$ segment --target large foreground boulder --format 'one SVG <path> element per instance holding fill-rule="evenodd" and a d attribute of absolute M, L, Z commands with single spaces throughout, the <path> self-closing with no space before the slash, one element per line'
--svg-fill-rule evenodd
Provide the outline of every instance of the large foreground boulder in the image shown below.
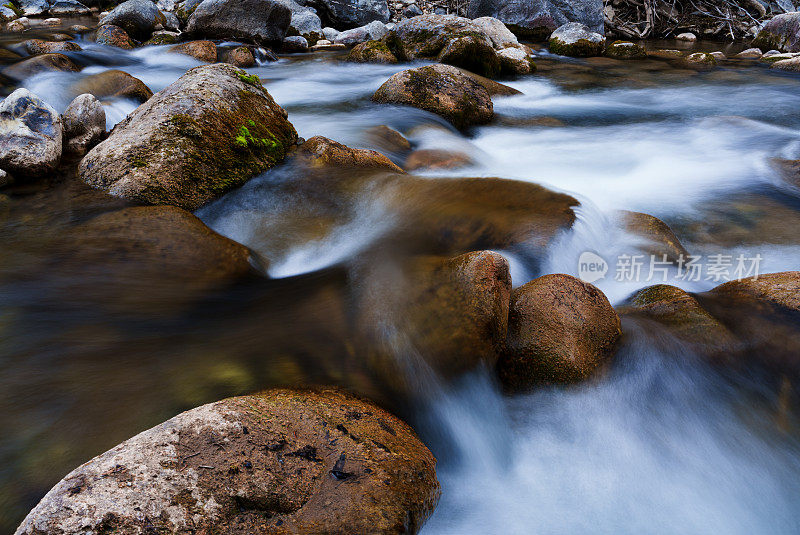
<path fill-rule="evenodd" d="M 297 134 L 283 109 L 277 105 L 255 76 L 248 76 L 245 71 L 226 64 L 214 64 L 191 69 L 175 82 L 143 104 L 116 126 L 109 137 L 89 152 L 80 164 L 79 175 L 82 180 L 113 195 L 149 204 L 170 204 L 193 210 L 282 161 L 297 139 Z"/>
<path fill-rule="evenodd" d="M 540 277 L 516 289 L 511 295 L 507 347 L 498 364 L 498 372 L 505 387 L 511 390 L 525 389 L 537 384 L 570 383 L 587 379 L 610 357 L 621 335 L 619 318 L 606 297 L 599 289 L 572 276 L 561 274 L 553 274 Z"/>
<path fill-rule="evenodd" d="M 54 170 L 60 160 L 62 153 L 62 122 L 58 113 L 49 105 L 26 89 L 20 88 L 7 97 L 0 105 L 0 168 L 16 176 L 40 176 Z"/>
<path fill-rule="evenodd" d="M 407 424 L 372 403 L 340 391 L 331 389 L 314 391 L 272 390 L 261 394 L 227 399 L 190 410 L 136 436 L 82 465 L 59 482 L 28 515 L 15 534 L 83 535 L 162 533 L 366 533 L 397 534 L 418 532 L 435 507 L 441 491 L 435 473 L 435 459 Z"/>
<path fill-rule="evenodd" d="M 119 27 L 123 29 L 131 36 L 140 40 L 145 40 L 150 37 L 157 25 L 164 25 L 166 21 L 165 17 L 158 8 L 155 3 L 150 0 L 127 0 L 115 8 L 107 15 L 100 20 L 99 25 L 111 25 Z"/>
<path fill-rule="evenodd" d="M 374 21 L 385 23 L 389 22 L 390 14 L 387 0 L 318 0 L 315 4 L 324 18 L 332 25 L 339 29 L 363 26 Z"/>
<path fill-rule="evenodd" d="M 516 34 L 527 38 L 538 39 L 544 39 L 553 31 L 560 26 L 569 22 L 577 22 L 585 25 L 595 32 L 604 33 L 603 0 L 470 0 L 468 6 L 468 17 L 473 18 L 490 16 L 498 19 L 504 23 Z"/>
<path fill-rule="evenodd" d="M 471 77 L 455 67 L 447 65 L 436 64 L 403 71 L 392 76 L 373 94 L 372 100 L 376 102 L 413 106 L 439 115 L 451 122 L 456 128 L 463 129 L 470 126 L 488 123 L 493 118 L 493 104 L 488 91 Z"/>
<path fill-rule="evenodd" d="M 237 39 L 252 40 L 261 43 L 272 43 L 281 41 L 286 35 L 290 24 L 292 15 L 288 6 L 278 0 L 203 0 L 189 18 L 186 29 L 187 33 L 203 38 Z"/>
<path fill-rule="evenodd" d="M 771 19 L 763 26 L 754 40 L 752 46 L 757 47 L 763 50 L 771 50 L 775 49 L 787 52 L 796 52 L 800 51 L 800 12 L 791 12 L 778 15 Z"/>

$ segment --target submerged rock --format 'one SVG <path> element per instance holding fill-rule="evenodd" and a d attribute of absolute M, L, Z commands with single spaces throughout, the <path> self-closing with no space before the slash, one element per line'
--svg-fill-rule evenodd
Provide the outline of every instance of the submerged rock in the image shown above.
<path fill-rule="evenodd" d="M 355 168 L 362 169 L 381 169 L 394 172 L 403 172 L 400 168 L 384 155 L 376 151 L 363 149 L 354 149 L 321 136 L 315 136 L 306 141 L 292 156 L 293 161 L 312 168 L 333 167 L 340 169 Z"/>
<path fill-rule="evenodd" d="M 89 93 L 99 99 L 110 98 L 126 98 L 141 103 L 145 102 L 154 95 L 144 82 L 121 70 L 112 69 L 83 77 L 69 88 L 73 94 Z"/>
<path fill-rule="evenodd" d="M 105 24 L 98 29 L 95 38 L 95 42 L 99 44 L 116 47 L 128 50 L 134 48 L 135 44 L 126 31 L 122 28 L 118 26 L 109 24 Z"/>
<path fill-rule="evenodd" d="M 639 245 L 639 249 L 646 254 L 655 256 L 658 261 L 665 257 L 669 262 L 677 262 L 682 258 L 684 262 L 689 260 L 689 253 L 669 226 L 659 219 L 651 215 L 638 212 L 620 211 L 627 230 L 641 237 L 645 241 Z"/>
<path fill-rule="evenodd" d="M 101 26 L 108 25 L 113 25 L 121 28 L 131 36 L 140 40 L 146 40 L 156 30 L 156 26 L 160 25 L 163 26 L 166 22 L 165 18 L 154 2 L 150 0 L 127 0 L 113 9 L 109 14 L 101 19 L 99 23 Z"/>
<path fill-rule="evenodd" d="M 3 75 L 14 80 L 22 80 L 42 72 L 52 71 L 77 72 L 81 70 L 79 66 L 73 62 L 70 58 L 63 54 L 59 53 L 48 53 L 25 59 L 9 66 L 2 70 Z"/>
<path fill-rule="evenodd" d="M 140 533 L 150 528 L 162 534 L 189 531 L 216 533 L 417 533 L 434 509 L 441 493 L 435 472 L 435 458 L 406 423 L 372 403 L 341 391 L 327 389 L 314 391 L 272 390 L 260 394 L 229 399 L 192 409 L 134 437 L 74 470 L 53 488 L 24 520 L 15 535 L 68 534 Z"/>
<path fill-rule="evenodd" d="M 297 140 L 297 135 L 284 110 L 278 106 L 256 77 L 227 64 L 215 64 L 194 68 L 138 108 L 114 128 L 109 138 L 90 151 L 80 164 L 79 175 L 82 180 L 113 195 L 149 204 L 170 204 L 193 210 L 280 162 Z"/>
<path fill-rule="evenodd" d="M 752 46 L 763 50 L 777 49 L 784 52 L 800 52 L 800 12 L 792 12 L 778 15 L 769 20 L 761 29 L 756 37 L 752 42 Z"/>
<path fill-rule="evenodd" d="M 605 52 L 606 56 L 618 59 L 641 59 L 647 57 L 647 52 L 643 46 L 629 41 L 621 41 L 619 40 L 614 42 L 606 48 Z"/>
<path fill-rule="evenodd" d="M 489 16 L 497 18 L 510 28 L 516 34 L 530 39 L 543 40 L 557 28 L 569 22 L 576 22 L 586 25 L 591 31 L 604 33 L 603 10 L 603 2 L 599 0 L 469 0 L 467 12 L 470 18 Z"/>
<path fill-rule="evenodd" d="M 468 166 L 473 164 L 474 162 L 470 156 L 462 152 L 453 151 L 438 149 L 421 149 L 413 152 L 409 155 L 404 164 L 404 169 L 408 172 L 423 169 L 454 169 Z"/>
<path fill-rule="evenodd" d="M 380 125 L 371 128 L 365 132 L 365 139 L 372 145 L 377 147 L 383 151 L 397 154 L 407 152 L 411 150 L 411 145 L 408 139 L 396 130 L 385 125 Z"/>
<path fill-rule="evenodd" d="M 566 56 L 581 57 L 597 56 L 602 55 L 605 43 L 605 37 L 599 33 L 593 32 L 586 26 L 580 23 L 572 22 L 564 25 L 555 30 L 551 35 L 549 41 L 549 49 L 552 53 Z"/>
<path fill-rule="evenodd" d="M 286 36 L 291 20 L 291 10 L 279 0 L 203 0 L 189 17 L 186 29 L 187 33 L 205 38 L 236 39 L 252 40 L 261 43 L 279 42 Z"/>
<path fill-rule="evenodd" d="M 489 123 L 493 116 L 493 105 L 488 91 L 480 84 L 458 69 L 452 66 L 436 64 L 403 71 L 392 76 L 373 94 L 372 100 L 376 102 L 413 106 L 439 115 L 451 122 L 456 128 L 463 129 L 473 125 Z"/>
<path fill-rule="evenodd" d="M 64 146 L 64 152 L 76 155 L 83 155 L 104 137 L 106 130 L 106 116 L 102 105 L 92 94 L 82 94 L 75 98 L 68 106 L 63 114 L 64 139 L 66 142 Z"/>
<path fill-rule="evenodd" d="M 62 153 L 62 136 L 63 129 L 61 117 L 51 106 L 26 89 L 20 88 L 11 93 L 0 105 L 0 168 L 16 176 L 40 176 L 54 170 L 59 163 Z"/>
<path fill-rule="evenodd" d="M 217 50 L 214 42 L 207 40 L 200 40 L 196 41 L 190 41 L 174 46 L 169 49 L 169 52 L 187 55 L 192 57 L 200 61 L 208 63 L 212 63 L 217 61 Z"/>
<path fill-rule="evenodd" d="M 570 383 L 587 379 L 611 356 L 621 335 L 619 318 L 603 293 L 594 286 L 569 275 L 553 274 L 540 277 L 512 291 L 510 302 L 507 347 L 498 364 L 498 372 L 502 383 L 508 390 L 524 390 L 537 384 Z"/>
<path fill-rule="evenodd" d="M 712 54 L 706 53 L 698 52 L 689 55 L 686 57 L 686 61 L 689 66 L 700 67 L 708 67 L 715 66 L 717 63 L 716 58 Z"/>

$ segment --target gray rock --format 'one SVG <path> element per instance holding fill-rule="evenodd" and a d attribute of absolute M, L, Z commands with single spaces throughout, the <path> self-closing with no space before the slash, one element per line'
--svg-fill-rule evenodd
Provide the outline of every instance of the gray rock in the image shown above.
<path fill-rule="evenodd" d="M 800 12 L 791 12 L 775 16 L 763 26 L 756 37 L 752 42 L 752 46 L 768 50 L 773 48 L 785 52 L 796 52 L 800 51 Z"/>
<path fill-rule="evenodd" d="M 323 29 L 322 27 L 322 32 L 326 40 L 333 42 L 339 34 L 340 32 L 337 30 L 331 27 L 324 27 Z"/>
<path fill-rule="evenodd" d="M 172 12 L 162 12 L 165 18 L 165 21 L 163 25 L 166 30 L 179 31 L 180 27 L 180 22 L 177 16 Z"/>
<path fill-rule="evenodd" d="M 88 150 L 101 141 L 106 131 L 106 117 L 103 105 L 92 95 L 87 93 L 78 96 L 69 104 L 62 116 L 65 143 L 63 152 L 78 155 L 84 155 Z"/>
<path fill-rule="evenodd" d="M 20 8 L 25 16 L 29 16 L 40 15 L 46 12 L 49 8 L 50 4 L 48 0 L 20 0 L 19 4 Z"/>
<path fill-rule="evenodd" d="M 26 89 L 20 88 L 7 97 L 0 105 L 0 145 L 3 149 L 0 153 L 0 167 L 10 173 L 22 176 L 40 176 L 54 170 L 60 161 L 62 150 L 62 121 L 57 112 L 49 105 Z"/>
<path fill-rule="evenodd" d="M 498 51 L 498 52 L 504 72 L 515 74 L 529 74 L 533 69 L 532 58 L 521 48 L 513 47 L 509 47 Z"/>
<path fill-rule="evenodd" d="M 473 25 L 480 29 L 482 33 L 488 37 L 492 41 L 493 45 L 496 49 L 501 49 L 509 47 L 519 47 L 520 45 L 516 35 L 508 29 L 506 25 L 496 18 L 487 16 L 476 19 L 472 21 Z"/>
<path fill-rule="evenodd" d="M 16 12 L 7 5 L 2 5 L 0 8 L 0 22 L 6 22 L 11 21 L 18 18 Z"/>
<path fill-rule="evenodd" d="M 291 11 L 286 5 L 277 0 L 203 0 L 197 7 L 189 18 L 186 31 L 199 37 L 212 38 L 248 39 L 263 43 L 270 42 L 279 42 L 285 37 L 291 21 Z"/>
<path fill-rule="evenodd" d="M 175 11 L 176 4 L 175 0 L 158 0 L 156 4 L 158 8 L 162 13 L 167 12 L 171 12 Z"/>
<path fill-rule="evenodd" d="M 151 0 L 127 0 L 115 8 L 106 16 L 101 19 L 99 23 L 101 26 L 106 25 L 112 25 L 123 28 L 130 36 L 140 40 L 146 40 L 156 29 L 157 25 L 164 25 L 165 21 L 165 17 Z"/>
<path fill-rule="evenodd" d="M 353 45 L 370 40 L 381 40 L 388 32 L 384 23 L 378 21 L 374 21 L 364 26 L 344 31 L 337 35 L 333 42 L 338 44 Z"/>
<path fill-rule="evenodd" d="M 586 26 L 580 23 L 572 22 L 562 26 L 552 33 L 549 42 L 549 50 L 553 53 L 567 56 L 582 57 L 597 56 L 602 55 L 606 38 L 603 35 L 593 32 Z"/>
<path fill-rule="evenodd" d="M 284 52 L 291 53 L 295 53 L 304 52 L 308 51 L 309 46 L 308 42 L 304 37 L 300 36 L 290 36 L 283 39 L 281 48 Z"/>
<path fill-rule="evenodd" d="M 468 17 L 473 18 L 489 16 L 499 19 L 518 35 L 525 37 L 540 39 L 546 38 L 552 31 L 569 22 L 578 22 L 587 26 L 592 31 L 604 34 L 603 0 L 469 0 L 468 9 Z"/>
<path fill-rule="evenodd" d="M 72 16 L 89 15 L 92 11 L 87 6 L 75 0 L 56 0 L 52 2 L 48 11 L 50 15 L 57 16 Z"/>
<path fill-rule="evenodd" d="M 693 33 L 689 32 L 685 32 L 677 35 L 676 40 L 682 41 L 693 42 L 697 40 L 697 36 Z"/>
<path fill-rule="evenodd" d="M 365 25 L 371 22 L 376 21 L 387 23 L 390 17 L 390 13 L 387 0 L 319 0 L 318 4 L 321 11 L 324 15 L 334 26 L 346 28 L 353 28 Z"/>
<path fill-rule="evenodd" d="M 402 15 L 408 18 L 412 18 L 423 14 L 423 11 L 419 7 L 419 6 L 415 4 L 411 4 L 403 10 Z"/>
<path fill-rule="evenodd" d="M 297 134 L 283 109 L 277 105 L 255 76 L 248 76 L 246 72 L 231 65 L 217 63 L 190 69 L 174 83 L 154 95 L 115 127 L 107 139 L 90 151 L 80 164 L 79 176 L 83 181 L 112 195 L 148 204 L 167 204 L 193 210 L 282 161 L 286 153 L 296 142 Z"/>
<path fill-rule="evenodd" d="M 298 35 L 305 36 L 311 34 L 316 34 L 320 37 L 323 33 L 321 20 L 315 12 L 305 9 L 305 10 L 292 13 L 290 27 L 296 31 Z"/>

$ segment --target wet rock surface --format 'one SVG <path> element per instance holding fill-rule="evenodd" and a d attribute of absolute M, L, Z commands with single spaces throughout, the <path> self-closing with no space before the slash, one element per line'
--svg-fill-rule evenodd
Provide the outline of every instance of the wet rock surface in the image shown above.
<path fill-rule="evenodd" d="M 493 118 L 493 107 L 490 95 L 484 87 L 455 67 L 444 65 L 432 65 L 403 71 L 390 77 L 372 96 L 372 100 L 376 102 L 413 106 L 440 115 L 448 120 L 457 128 L 463 129 L 476 124 L 485 124 Z"/>
<path fill-rule="evenodd" d="M 440 492 L 435 473 L 435 459 L 407 424 L 375 405 L 338 390 L 274 390 L 256 395 L 232 398 L 193 409 L 138 435 L 79 467 L 54 487 L 17 530 L 16 535 L 94 533 L 134 534 L 151 529 L 169 533 L 191 530 L 232 533 L 292 533 L 301 532 L 416 533 L 437 504 Z"/>
<path fill-rule="evenodd" d="M 104 138 L 106 131 L 106 115 L 101 103 L 92 94 L 83 94 L 75 98 L 68 106 L 62 116 L 65 142 L 64 147 L 65 152 L 74 155 L 82 155 Z"/>
<path fill-rule="evenodd" d="M 106 140 L 90 151 L 80 164 L 79 173 L 82 180 L 113 195 L 151 204 L 170 204 L 190 209 L 195 209 L 281 161 L 298 136 L 287 119 L 285 111 L 277 105 L 256 78 L 230 65 L 216 64 L 192 69 L 169 87 L 155 95 L 117 126 Z"/>
<path fill-rule="evenodd" d="M 54 170 L 60 160 L 62 153 L 62 140 L 63 124 L 60 116 L 51 106 L 26 89 L 17 89 L 0 104 L 0 168 L 15 175 L 24 176 L 40 176 Z"/>
<path fill-rule="evenodd" d="M 285 37 L 293 15 L 287 6 L 277 0 L 204 0 L 194 11 L 189 18 L 185 32 L 205 38 L 238 39 L 254 40 L 261 43 L 279 42 Z"/>
<path fill-rule="evenodd" d="M 553 274 L 540 277 L 514 290 L 510 303 L 507 347 L 498 364 L 498 372 L 504 387 L 510 390 L 523 390 L 539 384 L 570 383 L 587 379 L 601 367 L 612 354 L 621 335 L 620 320 L 604 294 L 594 286 L 568 275 Z"/>

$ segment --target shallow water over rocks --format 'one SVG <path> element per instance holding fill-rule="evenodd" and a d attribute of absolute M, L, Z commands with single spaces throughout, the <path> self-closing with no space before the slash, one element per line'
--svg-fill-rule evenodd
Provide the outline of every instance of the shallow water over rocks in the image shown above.
<path fill-rule="evenodd" d="M 625 338 L 612 367 L 597 380 L 574 388 L 546 388 L 533 394 L 504 397 L 487 371 L 450 384 L 431 374 L 401 331 L 391 333 L 392 351 L 417 374 L 413 401 L 394 397 L 352 351 L 353 301 L 365 272 L 377 286 L 393 284 L 396 264 L 413 254 L 453 254 L 490 247 L 509 258 L 514 287 L 545 273 L 579 274 L 581 254 L 592 251 L 608 263 L 609 272 L 595 283 L 616 306 L 636 290 L 664 280 L 694 293 L 708 290 L 727 279 L 707 272 L 698 280 L 675 279 L 676 266 L 616 281 L 618 258 L 641 253 L 641 238 L 627 230 L 619 210 L 646 212 L 668 223 L 691 255 L 760 258 L 761 273 L 800 269 L 800 192 L 780 176 L 773 159 L 800 159 L 800 76 L 774 72 L 758 62 L 730 62 L 703 72 L 662 60 L 564 59 L 538 51 L 538 73 L 505 82 L 524 94 L 494 99 L 495 122 L 462 134 L 427 111 L 373 104 L 368 98 L 383 81 L 408 65 L 369 65 L 341 63 L 342 54 L 293 55 L 247 70 L 258 75 L 303 138 L 322 135 L 353 147 L 381 149 L 366 131 L 385 124 L 407 135 L 414 148 L 467 153 L 473 162 L 462 168 L 414 171 L 426 179 L 331 176 L 327 184 L 303 184 L 292 165 L 277 167 L 196 213 L 210 228 L 249 247 L 263 260 L 243 282 L 215 288 L 199 301 L 154 273 L 142 299 L 116 307 L 99 306 L 120 293 L 143 291 L 134 282 L 109 278 L 100 250 L 88 271 L 75 272 L 57 245 L 71 238 L 75 225 L 122 205 L 69 179 L 52 187 L 19 186 L 0 194 L 0 286 L 0 531 L 10 531 L 45 491 L 69 469 L 141 430 L 199 404 L 276 385 L 321 383 L 346 385 L 389 405 L 414 423 L 438 457 L 443 499 L 423 533 L 795 533 L 800 525 L 800 456 L 796 415 L 777 425 L 780 389 L 773 377 L 725 372 L 697 361 L 685 346 L 651 325 L 624 319 Z M 513 225 L 498 199 L 458 197 L 462 177 L 499 177 L 542 185 L 578 199 L 573 226 L 524 240 L 505 240 L 472 228 L 446 240 L 428 239 L 443 219 L 469 223 L 491 215 L 496 231 Z M 20 82 L 62 112 L 75 95 L 73 86 L 87 75 L 120 68 L 158 92 L 199 62 L 155 46 L 124 52 L 77 39 L 83 50 L 66 54 L 84 70 L 38 74 Z M 109 128 L 137 106 L 132 100 L 104 99 Z M 652 42 L 651 47 L 685 48 L 688 44 Z M 1 42 L 12 52 L 19 47 L 6 35 Z M 386 154 L 401 165 L 406 153 Z M 399 323 L 389 313 L 386 330 Z"/>

